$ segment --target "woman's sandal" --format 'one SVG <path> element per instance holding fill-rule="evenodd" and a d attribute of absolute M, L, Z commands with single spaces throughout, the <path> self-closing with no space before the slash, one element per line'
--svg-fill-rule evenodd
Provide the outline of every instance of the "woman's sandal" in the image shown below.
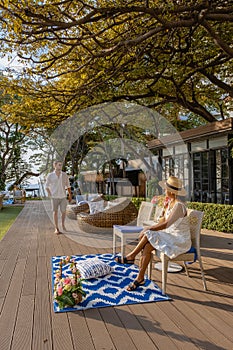
<path fill-rule="evenodd" d="M 126 257 L 123 257 L 123 262 L 121 256 L 117 256 L 115 259 L 116 262 L 122 264 L 122 263 L 125 264 L 134 264 L 134 260 L 127 259 Z"/>
<path fill-rule="evenodd" d="M 139 282 L 136 280 L 130 284 L 127 288 L 127 291 L 134 291 L 139 287 L 145 284 L 145 280 L 143 278 L 143 280 Z"/>

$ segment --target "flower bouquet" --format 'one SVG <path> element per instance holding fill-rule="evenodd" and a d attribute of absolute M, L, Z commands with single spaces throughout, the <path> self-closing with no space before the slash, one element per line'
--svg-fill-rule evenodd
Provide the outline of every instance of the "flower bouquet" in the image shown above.
<path fill-rule="evenodd" d="M 82 298 L 87 294 L 83 290 L 82 283 L 83 279 L 81 279 L 80 273 L 76 266 L 75 260 L 68 256 L 64 259 L 61 259 L 59 265 L 60 269 L 55 272 L 54 291 L 54 298 L 58 304 L 60 309 L 67 307 L 72 307 L 82 301 Z M 70 262 L 70 267 L 71 275 L 66 274 L 63 278 L 62 269 L 63 265 L 69 264 Z"/>
<path fill-rule="evenodd" d="M 155 208 L 155 212 L 154 219 L 155 222 L 158 222 L 159 220 L 163 215 L 165 210 L 169 204 L 169 197 L 167 197 L 163 195 L 158 195 L 160 196 L 154 196 L 151 201 L 153 204 Z"/>

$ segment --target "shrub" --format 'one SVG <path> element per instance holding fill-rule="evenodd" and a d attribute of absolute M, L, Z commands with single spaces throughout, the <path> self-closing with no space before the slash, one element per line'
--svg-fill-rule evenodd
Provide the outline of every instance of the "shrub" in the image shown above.
<path fill-rule="evenodd" d="M 142 201 L 146 201 L 146 199 L 144 198 L 132 197 L 131 202 L 132 200 L 132 202 L 139 211 L 139 208 L 141 204 Z"/>
<path fill-rule="evenodd" d="M 206 228 L 206 229 L 229 233 L 233 233 L 233 206 L 231 205 L 216 204 L 210 203 L 188 202 L 188 208 L 203 211 L 204 213 L 202 228 Z"/>
<path fill-rule="evenodd" d="M 220 232 L 233 233 L 233 205 L 227 205 L 210 203 L 188 202 L 187 204 L 188 208 L 203 211 L 204 213 L 202 228 L 219 231 Z M 147 200 L 144 198 L 139 198 L 133 197 L 132 200 L 133 204 L 139 209 L 141 202 Z"/>

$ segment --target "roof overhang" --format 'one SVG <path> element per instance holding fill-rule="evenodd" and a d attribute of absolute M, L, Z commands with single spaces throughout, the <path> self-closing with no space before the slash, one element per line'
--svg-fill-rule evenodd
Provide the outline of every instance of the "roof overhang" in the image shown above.
<path fill-rule="evenodd" d="M 210 123 L 206 125 L 191 129 L 183 131 L 182 132 L 169 135 L 159 138 L 161 139 L 156 139 L 149 141 L 147 145 L 149 149 L 152 149 L 168 147 L 179 144 L 183 142 L 185 143 L 199 140 L 208 138 L 209 137 L 215 137 L 229 134 L 233 132 L 233 118 L 228 118 L 228 119 L 220 121 Z"/>

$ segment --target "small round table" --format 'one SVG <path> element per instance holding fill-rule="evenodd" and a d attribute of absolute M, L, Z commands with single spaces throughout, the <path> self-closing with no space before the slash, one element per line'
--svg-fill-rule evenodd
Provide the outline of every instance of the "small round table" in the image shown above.
<path fill-rule="evenodd" d="M 170 273 L 177 273 L 182 271 L 183 270 L 183 266 L 180 265 L 173 262 L 168 261 L 170 262 L 168 262 L 168 267 L 167 272 Z M 154 264 L 154 268 L 160 271 L 162 271 L 162 263 L 160 262 L 158 262 Z"/>

